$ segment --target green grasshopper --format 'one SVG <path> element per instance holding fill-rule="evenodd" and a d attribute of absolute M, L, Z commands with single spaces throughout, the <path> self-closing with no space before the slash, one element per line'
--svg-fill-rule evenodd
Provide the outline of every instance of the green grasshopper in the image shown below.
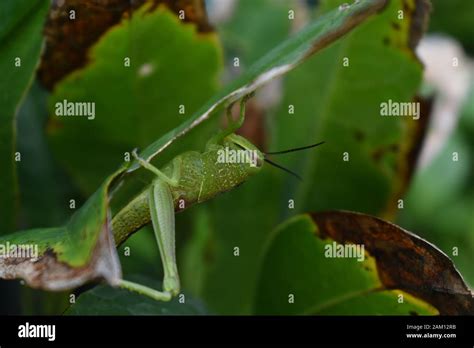
<path fill-rule="evenodd" d="M 175 250 L 175 211 L 183 210 L 183 203 L 186 208 L 193 204 L 203 202 L 220 193 L 228 191 L 244 182 L 250 177 L 260 172 L 264 162 L 269 163 L 294 175 L 296 174 L 280 166 L 266 158 L 266 154 L 277 154 L 300 150 L 320 145 L 321 143 L 295 149 L 264 154 L 254 145 L 246 139 L 234 133 L 243 123 L 245 116 L 245 105 L 250 95 L 242 98 L 240 106 L 240 116 L 235 122 L 231 115 L 232 103 L 227 109 L 228 127 L 219 132 L 208 141 L 204 152 L 189 151 L 179 155 L 172 160 L 160 170 L 138 156 L 136 150 L 132 151 L 134 158 L 139 162 L 141 166 L 154 173 L 156 177 L 148 187 L 115 215 L 112 221 L 112 228 L 117 244 L 121 243 L 128 235 L 131 227 L 135 230 L 151 221 L 160 252 L 164 272 L 163 291 L 158 291 L 149 287 L 121 279 L 119 286 L 150 297 L 156 300 L 168 301 L 180 292 L 180 283 L 176 261 Z M 233 151 L 238 154 L 241 150 L 253 155 L 250 161 L 239 161 L 239 163 L 227 163 L 217 159 L 225 152 Z"/>

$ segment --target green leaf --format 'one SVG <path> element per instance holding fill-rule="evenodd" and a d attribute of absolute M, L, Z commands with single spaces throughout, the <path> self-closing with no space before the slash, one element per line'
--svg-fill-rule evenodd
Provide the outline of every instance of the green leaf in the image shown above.
<path fill-rule="evenodd" d="M 409 157 L 413 148 L 417 145 L 414 134 L 424 123 L 411 117 L 381 117 L 381 104 L 390 100 L 397 102 L 413 102 L 421 81 L 422 67 L 412 51 L 418 34 L 414 23 L 423 22 L 428 13 L 420 1 L 416 10 L 406 12 L 403 20 L 398 19 L 398 11 L 403 8 L 405 1 L 394 0 L 377 16 L 370 19 L 347 36 L 288 75 L 285 81 L 285 94 L 276 117 L 271 149 L 286 149 L 324 141 L 324 145 L 314 150 L 305 151 L 293 156 L 281 157 L 281 163 L 300 174 L 304 179 L 301 184 L 295 185 L 289 177 L 277 186 L 284 198 L 282 205 L 290 199 L 295 200 L 295 210 L 299 212 L 330 209 L 350 209 L 377 215 L 391 214 L 400 195 L 406 188 L 413 161 Z M 325 1 L 325 8 L 336 6 L 341 1 Z M 294 109 L 294 113 L 289 112 L 289 105 Z M 282 210 L 291 213 L 285 206 Z M 345 58 L 348 66 L 343 65 Z"/>
<path fill-rule="evenodd" d="M 17 182 L 14 156 L 15 134 L 15 115 L 23 97 L 32 79 L 39 58 L 42 39 L 41 32 L 43 24 L 49 5 L 49 1 L 37 0 L 19 0 L 17 1 L 1 1 L 0 6 L 0 70 L 2 74 L 0 81 L 0 104 L 2 108 L 0 115 L 0 163 L 2 163 L 0 181 L 0 235 L 11 232 L 14 228 L 17 204 Z M 21 59 L 21 66 L 15 66 L 17 58 Z"/>
<path fill-rule="evenodd" d="M 392 224 L 368 215 L 341 211 L 296 216 L 279 226 L 269 240 L 261 269 L 255 308 L 256 314 L 342 314 L 347 315 L 437 314 L 465 314 L 474 312 L 474 302 L 471 292 L 447 256 L 426 241 Z M 363 254 L 359 254 L 355 248 L 362 248 Z"/>
<path fill-rule="evenodd" d="M 89 55 L 89 63 L 85 68 L 75 71 L 58 84 L 50 100 L 50 114 L 49 135 L 54 153 L 86 194 L 93 192 L 105 176 L 124 160 L 124 154 L 137 147 L 143 147 L 185 121 L 204 101 L 216 91 L 221 62 L 221 52 L 214 33 L 201 34 L 196 32 L 195 25 L 182 23 L 168 8 L 160 7 L 152 12 L 145 6 L 136 11 L 130 19 L 126 19 L 108 31 L 92 48 Z M 59 117 L 55 115 L 56 104 L 64 102 L 95 102 L 95 118 L 90 120 L 85 117 Z M 204 143 L 207 131 L 201 129 L 199 140 Z M 125 66 L 125 58 L 130 58 L 130 67 Z M 180 104 L 184 106 L 184 114 L 179 113 Z M 185 144 L 195 146 L 195 139 Z"/>
<path fill-rule="evenodd" d="M 64 313 L 67 315 L 202 315 L 207 314 L 203 304 L 184 293 L 184 298 L 185 302 L 181 304 L 179 296 L 168 302 L 163 302 L 157 301 L 145 296 L 130 292 L 128 290 L 110 287 L 101 285 L 80 295 L 76 302 Z M 144 277 L 132 277 L 134 281 L 144 284 L 153 288 L 161 288 L 161 282 L 151 280 Z"/>
<path fill-rule="evenodd" d="M 334 41 L 348 32 L 379 10 L 385 5 L 386 1 L 382 0 L 363 0 L 350 6 L 335 10 L 314 21 L 298 33 L 282 43 L 250 67 L 244 74 L 227 86 L 214 96 L 187 120 L 175 129 L 171 130 L 140 153 L 140 157 L 150 160 L 170 145 L 176 138 L 181 136 L 207 119 L 229 104 L 252 92 L 270 80 L 286 73 L 294 68 L 310 56 L 326 47 Z M 134 161 L 129 171 L 135 170 L 139 168 L 138 162 Z"/>
<path fill-rule="evenodd" d="M 0 278 L 7 279 L 23 278 L 30 287 L 56 291 L 74 288 L 96 278 L 104 278 L 108 283 L 115 284 L 121 277 L 121 270 L 109 221 L 109 185 L 127 169 L 123 166 L 107 178 L 101 186 L 71 218 L 65 226 L 53 228 L 38 228 L 19 232 L 0 237 L 0 245 L 2 249 L 2 255 L 9 255 L 0 259 Z M 18 253 L 19 248 L 23 249 L 24 253 Z"/>

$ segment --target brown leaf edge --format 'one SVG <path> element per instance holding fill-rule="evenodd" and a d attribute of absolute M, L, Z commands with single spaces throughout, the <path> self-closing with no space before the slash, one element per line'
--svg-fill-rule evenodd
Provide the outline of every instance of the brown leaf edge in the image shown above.
<path fill-rule="evenodd" d="M 441 315 L 474 315 L 474 298 L 473 294 L 448 256 L 435 246 L 422 238 L 394 224 L 372 216 L 360 213 L 345 211 L 328 211 L 309 214 L 318 227 L 316 233 L 322 238 L 330 238 L 341 244 L 351 243 L 364 245 L 365 250 L 375 258 L 379 277 L 385 289 L 397 289 L 402 290 L 424 300 L 438 309 Z"/>
<path fill-rule="evenodd" d="M 117 286 L 122 278 L 122 272 L 113 234 L 111 228 L 111 214 L 109 210 L 109 202 L 113 193 L 110 188 L 120 183 L 120 179 L 128 166 L 127 162 L 106 179 L 99 190 L 101 195 L 108 195 L 103 204 L 107 210 L 101 225 L 96 227 L 101 229 L 98 234 L 96 243 L 86 263 L 82 266 L 74 267 L 63 261 L 59 260 L 53 248 L 48 249 L 35 258 L 29 257 L 8 257 L 0 258 L 0 279 L 23 279 L 29 287 L 52 291 L 60 291 L 72 289 L 94 280 L 105 280 L 110 286 Z M 66 226 L 55 228 L 58 234 L 62 233 Z M 97 197 L 97 193 L 89 199 Z"/>
<path fill-rule="evenodd" d="M 92 253 L 90 261 L 83 267 L 73 267 L 63 262 L 58 261 L 54 252 L 50 250 L 47 251 L 36 259 L 32 258 L 0 258 L 0 278 L 7 279 L 22 279 L 31 287 L 51 291 L 61 291 L 76 288 L 90 281 L 103 279 L 112 286 L 117 285 L 121 277 L 121 268 L 115 248 L 113 237 L 109 228 L 109 223 L 104 223 L 101 230 L 97 243 Z"/>

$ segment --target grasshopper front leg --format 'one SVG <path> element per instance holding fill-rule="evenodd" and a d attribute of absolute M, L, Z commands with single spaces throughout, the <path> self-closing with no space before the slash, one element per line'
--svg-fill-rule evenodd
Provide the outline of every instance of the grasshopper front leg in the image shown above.
<path fill-rule="evenodd" d="M 153 298 L 157 300 L 168 301 L 179 293 L 180 289 L 180 284 L 176 261 L 175 250 L 175 221 L 174 206 L 170 186 L 178 185 L 179 177 L 179 168 L 175 168 L 173 177 L 169 178 L 163 173 L 149 163 L 138 157 L 134 151 L 135 158 L 146 168 L 158 175 L 149 188 L 149 204 L 150 214 L 155 235 L 160 252 L 164 271 L 163 288 L 162 292 L 153 289 L 139 284 L 123 280 L 121 281 L 120 286 L 125 288 Z"/>
<path fill-rule="evenodd" d="M 240 101 L 240 114 L 237 120 L 234 121 L 232 117 L 232 110 L 234 103 L 231 104 L 227 107 L 226 114 L 228 124 L 226 128 L 222 130 L 212 137 L 208 142 L 208 144 L 220 144 L 224 138 L 233 133 L 237 130 L 243 125 L 245 118 L 245 110 L 247 101 L 255 94 L 251 93 L 244 96 Z"/>

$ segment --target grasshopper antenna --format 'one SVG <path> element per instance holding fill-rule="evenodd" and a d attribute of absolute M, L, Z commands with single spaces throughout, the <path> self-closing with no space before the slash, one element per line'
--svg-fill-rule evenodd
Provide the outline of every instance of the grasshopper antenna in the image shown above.
<path fill-rule="evenodd" d="M 318 143 L 302 147 L 294 148 L 286 150 L 273 152 L 267 152 L 264 154 L 269 155 L 275 155 L 284 154 L 288 153 L 295 152 L 311 148 L 321 145 L 325 143 L 324 141 Z"/>
<path fill-rule="evenodd" d="M 273 152 L 266 152 L 265 155 L 264 161 L 275 167 L 280 169 L 295 177 L 301 181 L 302 181 L 302 178 L 297 174 L 289 169 L 282 166 L 272 161 L 267 158 L 267 155 L 276 155 L 290 153 L 312 148 L 321 145 L 325 143 L 324 141 L 318 143 L 302 147 L 294 148 L 286 150 Z"/>
<path fill-rule="evenodd" d="M 264 161 L 273 166 L 282 170 L 295 177 L 301 181 L 302 181 L 302 179 L 299 175 L 292 171 L 274 162 L 273 162 L 267 158 L 264 158 Z"/>

